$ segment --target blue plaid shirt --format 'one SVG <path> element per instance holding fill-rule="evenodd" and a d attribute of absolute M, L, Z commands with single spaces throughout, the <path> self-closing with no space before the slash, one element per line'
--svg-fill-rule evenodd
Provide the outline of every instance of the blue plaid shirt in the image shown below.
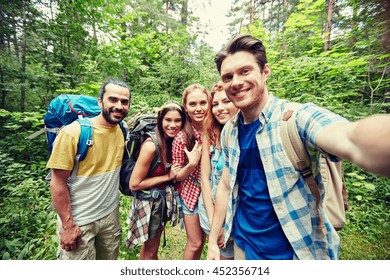
<path fill-rule="evenodd" d="M 318 212 L 316 201 L 300 173 L 296 171 L 289 160 L 281 142 L 280 133 L 280 124 L 286 100 L 282 100 L 270 95 L 266 105 L 259 117 L 261 125 L 256 137 L 260 155 L 263 164 L 270 196 L 275 211 L 283 229 L 294 251 L 296 259 L 338 259 L 340 248 L 340 240 L 338 235 L 320 207 Z M 310 103 L 306 103 L 298 110 L 296 116 L 298 132 L 308 152 L 312 162 L 312 172 L 319 186 L 322 200 L 324 195 L 324 189 L 321 179 L 319 164 L 320 151 L 315 142 L 316 136 L 321 129 L 335 122 L 346 121 L 345 119 L 327 110 Z M 238 184 L 236 175 L 240 156 L 240 150 L 238 140 L 238 123 L 241 113 L 239 113 L 232 122 L 233 126 L 227 141 L 225 133 L 227 126 L 226 124 L 221 135 L 221 143 L 225 160 L 225 165 L 229 170 L 230 197 L 226 215 L 225 228 L 225 243 L 231 234 L 234 215 L 238 206 Z M 321 228 L 320 214 L 323 218 L 326 229 Z"/>

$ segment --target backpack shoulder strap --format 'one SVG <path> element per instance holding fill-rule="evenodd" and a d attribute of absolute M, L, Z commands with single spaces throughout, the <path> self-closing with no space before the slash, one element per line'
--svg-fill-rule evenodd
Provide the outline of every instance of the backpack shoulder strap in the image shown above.
<path fill-rule="evenodd" d="M 317 183 L 315 181 L 311 169 L 311 165 L 309 157 L 306 151 L 298 132 L 296 124 L 296 112 L 302 105 L 298 103 L 288 102 L 286 105 L 282 118 L 280 129 L 281 137 L 283 145 L 288 157 L 296 170 L 300 172 L 308 185 L 312 193 L 315 198 L 318 205 L 320 204 L 320 195 Z"/>
<path fill-rule="evenodd" d="M 154 142 L 156 148 L 155 155 L 152 161 L 150 168 L 148 172 L 148 176 L 149 176 L 154 173 L 154 172 L 157 168 L 160 163 L 160 159 L 159 148 L 157 137 L 155 133 L 151 132 L 147 133 L 147 135 L 153 140 L 153 144 Z"/>
<path fill-rule="evenodd" d="M 126 137 L 127 139 L 128 129 L 127 124 L 123 121 L 120 122 L 120 127 L 124 135 L 124 139 L 127 140 Z"/>
<path fill-rule="evenodd" d="M 300 138 L 296 125 L 296 111 L 300 108 L 301 104 L 289 102 L 286 105 L 284 112 L 282 116 L 282 120 L 280 130 L 282 142 L 287 154 L 293 165 L 296 170 L 302 171 L 310 166 L 310 161 L 303 144 Z"/>
<path fill-rule="evenodd" d="M 76 158 L 77 156 L 79 161 L 80 161 L 84 160 L 87 154 L 89 147 L 93 145 L 92 134 L 93 136 L 93 127 L 91 122 L 89 118 L 80 118 L 76 120 L 79 122 L 80 126 L 80 136 L 78 144 L 78 148 Z"/>

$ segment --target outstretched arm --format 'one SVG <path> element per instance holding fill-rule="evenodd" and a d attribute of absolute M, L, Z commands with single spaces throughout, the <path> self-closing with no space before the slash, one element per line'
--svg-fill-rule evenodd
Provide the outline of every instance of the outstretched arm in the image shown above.
<path fill-rule="evenodd" d="M 390 177 L 390 114 L 384 115 L 376 115 L 365 118 L 355 122 L 347 123 L 337 123 L 330 125 L 319 132 L 316 139 L 316 143 L 321 149 L 342 159 L 348 160 L 369 171 L 383 176 Z"/>

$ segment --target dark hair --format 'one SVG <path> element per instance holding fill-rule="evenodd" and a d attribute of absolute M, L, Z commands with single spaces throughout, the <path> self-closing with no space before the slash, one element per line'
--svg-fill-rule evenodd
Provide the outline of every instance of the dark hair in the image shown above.
<path fill-rule="evenodd" d="M 181 104 L 175 101 L 172 100 L 165 102 L 159 110 L 157 116 L 157 123 L 156 132 L 158 137 L 157 138 L 159 144 L 158 146 L 161 164 L 162 163 L 165 167 L 167 163 L 172 163 L 172 145 L 173 139 L 167 139 L 164 137 L 163 124 L 162 126 L 164 116 L 170 111 L 174 110 L 178 111 L 182 119 L 182 125 L 180 129 L 182 129 L 186 122 L 186 114 L 184 108 Z"/>
<path fill-rule="evenodd" d="M 106 87 L 108 84 L 112 84 L 117 85 L 124 88 L 128 89 L 131 98 L 131 92 L 130 88 L 124 81 L 114 78 L 108 78 L 105 82 L 101 87 L 99 93 L 100 100 L 101 99 L 103 99 L 104 94 L 106 91 Z"/>
<path fill-rule="evenodd" d="M 186 146 L 189 151 L 194 147 L 196 139 L 193 133 L 193 131 L 191 125 L 192 120 L 188 117 L 188 113 L 186 113 L 188 118 L 182 130 L 185 136 Z M 188 95 L 193 92 L 193 91 L 198 90 L 205 94 L 206 94 L 207 100 L 209 105 L 210 104 L 210 100 L 209 96 L 210 96 L 207 90 L 203 85 L 197 84 L 194 84 L 190 85 L 183 91 L 182 96 L 182 101 L 183 105 L 186 104 Z"/>
<path fill-rule="evenodd" d="M 222 63 L 227 56 L 235 53 L 241 51 L 246 51 L 254 55 L 261 72 L 263 72 L 264 67 L 267 62 L 266 49 L 261 40 L 257 39 L 250 35 L 246 34 L 240 34 L 235 36 L 225 45 L 222 48 L 216 55 L 214 60 L 216 64 L 218 72 L 221 73 L 221 67 Z"/>
<path fill-rule="evenodd" d="M 206 113 L 205 120 L 203 128 L 203 134 L 202 132 L 203 137 L 208 137 L 210 141 L 210 143 L 214 143 L 217 147 L 220 147 L 220 134 L 222 130 L 223 126 L 220 122 L 219 123 L 212 112 L 213 107 L 214 106 L 210 105 L 208 110 Z M 213 85 L 210 91 L 210 102 L 208 103 L 212 104 L 212 101 L 214 96 L 217 92 L 224 91 L 223 85 L 222 81 L 218 81 L 217 83 Z"/>

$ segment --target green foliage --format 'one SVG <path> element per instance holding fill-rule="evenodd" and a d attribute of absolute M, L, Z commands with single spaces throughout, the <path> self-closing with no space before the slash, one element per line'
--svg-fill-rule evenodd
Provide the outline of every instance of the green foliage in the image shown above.
<path fill-rule="evenodd" d="M 46 162 L 31 162 L 30 165 L 14 162 L 10 155 L 0 152 L 0 169 L 3 171 L 0 173 L 1 195 L 0 203 L 2 211 L 0 222 L 1 233 L 0 252 L 2 259 L 53 259 L 55 255 L 56 245 L 53 241 L 55 238 L 55 212 L 47 210 L 51 203 L 51 197 L 48 183 L 43 180 L 44 175 L 47 171 L 45 167 Z"/>
<path fill-rule="evenodd" d="M 219 79 L 213 62 L 214 51 L 198 38 L 206 31 L 196 29 L 199 35 L 189 32 L 191 24 L 197 21 L 182 9 L 182 1 L 170 1 L 169 12 L 165 12 L 165 2 L 160 0 L 123 1 L 119 0 L 64 1 L 50 1 L 48 9 L 41 11 L 30 1 L 2 1 L 3 16 L 0 26 L 1 53 L 0 59 L 0 195 L 1 216 L 0 221 L 0 253 L 2 259 L 54 259 L 57 243 L 55 232 L 55 212 L 46 210 L 50 203 L 50 193 L 48 185 L 44 180 L 48 155 L 45 138 L 41 136 L 30 141 L 24 140 L 27 136 L 43 127 L 43 113 L 50 100 L 59 94 L 66 92 L 96 96 L 105 77 L 113 76 L 124 79 L 133 90 L 129 116 L 139 112 L 152 112 L 165 101 L 171 99 L 180 101 L 182 92 L 188 84 L 201 83 L 208 88 Z M 255 20 L 254 24 L 241 30 L 262 39 L 267 48 L 267 53 L 272 72 L 268 85 L 269 90 L 279 97 L 300 102 L 313 102 L 353 120 L 375 113 L 390 112 L 389 106 L 385 99 L 390 87 L 389 64 L 390 55 L 380 38 L 385 38 L 385 22 L 377 19 L 384 13 L 374 1 L 341 1 L 334 15 L 334 27 L 340 32 L 332 38 L 330 51 L 323 52 L 323 27 L 326 14 L 323 0 L 285 1 L 288 6 L 274 5 L 263 10 L 270 13 L 270 18 Z M 390 181 L 366 172 L 346 162 L 345 175 L 350 201 L 350 209 L 347 213 L 347 226 L 340 232 L 343 259 L 389 259 L 389 227 Z M 167 248 L 160 248 L 160 257 L 164 259 L 180 259 L 185 242 L 185 232 L 167 227 Z M 120 259 L 139 259 L 139 247 L 129 251 L 122 243 Z M 126 218 L 129 207 L 129 198 L 121 197 L 121 221 L 126 234 Z M 30 112 L 18 113 L 21 107 L 21 91 L 26 88 L 25 109 Z M 236 1 L 236 11 L 250 11 L 247 2 Z M 26 66 L 23 71 L 21 59 L 25 58 Z M 22 51 L 24 44 L 27 48 L 24 58 Z M 241 17 L 237 24 L 246 24 Z M 188 16 L 186 25 L 182 16 Z"/>
<path fill-rule="evenodd" d="M 390 229 L 390 188 L 389 179 L 379 177 L 364 171 L 357 167 L 352 163 L 344 162 L 344 172 L 349 202 L 349 209 L 347 212 L 347 222 L 345 228 L 340 232 L 341 238 L 341 259 L 390 259 L 389 243 Z"/>
<path fill-rule="evenodd" d="M 42 123 L 42 114 L 34 113 L 11 113 L 0 109 L 0 118 L 1 122 L 0 131 L 2 137 L 0 143 L 0 206 L 1 210 L 0 229 L 2 238 L 0 242 L 0 254 L 2 259 L 53 259 L 55 255 L 56 245 L 53 241 L 55 237 L 55 212 L 47 210 L 51 203 L 51 197 L 48 183 L 43 180 L 48 171 L 45 167 L 48 154 L 44 136 L 31 142 L 23 138 L 39 129 Z"/>

